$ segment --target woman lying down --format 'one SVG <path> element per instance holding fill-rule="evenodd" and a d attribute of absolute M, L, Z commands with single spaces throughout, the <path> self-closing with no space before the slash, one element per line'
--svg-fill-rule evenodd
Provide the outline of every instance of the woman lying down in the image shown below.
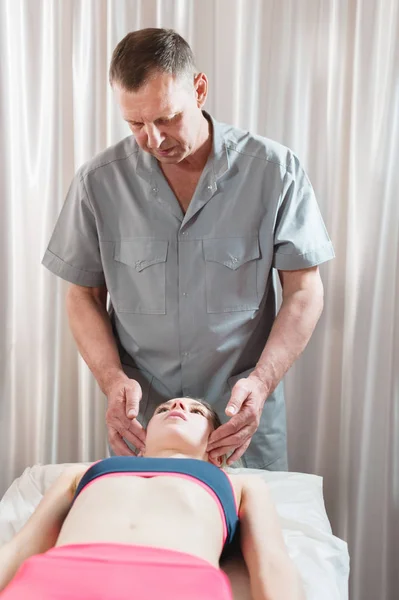
<path fill-rule="evenodd" d="M 233 600 L 228 578 L 219 567 L 220 555 L 232 543 L 239 521 L 241 548 L 249 572 L 252 600 L 304 600 L 304 595 L 299 576 L 287 553 L 276 513 L 265 482 L 256 475 L 227 475 L 220 466 L 210 463 L 206 452 L 208 437 L 221 423 L 210 406 L 197 400 L 182 398 L 169 401 L 157 408 L 147 426 L 145 455 L 112 457 L 95 463 L 91 466 L 76 465 L 67 468 L 46 493 L 36 510 L 22 529 L 0 551 L 0 600 L 116 599 L 121 600 Z"/>

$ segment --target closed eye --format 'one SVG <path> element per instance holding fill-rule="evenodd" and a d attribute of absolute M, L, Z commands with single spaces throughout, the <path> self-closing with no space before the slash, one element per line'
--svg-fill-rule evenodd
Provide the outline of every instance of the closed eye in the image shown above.
<path fill-rule="evenodd" d="M 176 122 L 180 117 L 181 117 L 182 113 L 178 113 L 169 117 L 160 118 L 155 121 L 155 124 L 167 124 Z"/>

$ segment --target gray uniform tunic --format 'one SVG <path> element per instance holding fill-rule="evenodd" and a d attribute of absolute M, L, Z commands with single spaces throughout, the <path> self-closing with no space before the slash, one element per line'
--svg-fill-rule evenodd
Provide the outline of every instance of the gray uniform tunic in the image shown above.
<path fill-rule="evenodd" d="M 318 208 L 310 182 L 296 156 L 285 146 L 213 120 L 213 148 L 188 209 L 184 215 L 155 158 L 140 149 L 132 136 L 107 149 L 79 169 L 73 181 L 42 263 L 57 275 L 75 284 L 92 287 L 107 285 L 111 303 L 110 317 L 125 372 L 142 386 L 141 419 L 146 423 L 158 403 L 174 397 L 187 396 L 205 399 L 215 407 L 223 421 L 227 420 L 224 410 L 235 382 L 252 371 L 265 345 L 276 315 L 276 300 L 271 269 L 292 270 L 308 268 L 333 258 L 334 252 Z M 244 457 L 244 465 L 255 468 L 285 468 L 286 434 L 283 388 L 281 383 L 266 402 L 260 424 Z"/>

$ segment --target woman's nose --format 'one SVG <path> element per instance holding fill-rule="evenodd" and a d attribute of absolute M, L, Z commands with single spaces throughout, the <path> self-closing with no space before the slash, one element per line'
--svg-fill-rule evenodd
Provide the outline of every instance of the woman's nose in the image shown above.
<path fill-rule="evenodd" d="M 173 403 L 172 406 L 172 410 L 176 409 L 185 411 L 186 409 L 185 403 L 180 399 L 176 399 Z"/>

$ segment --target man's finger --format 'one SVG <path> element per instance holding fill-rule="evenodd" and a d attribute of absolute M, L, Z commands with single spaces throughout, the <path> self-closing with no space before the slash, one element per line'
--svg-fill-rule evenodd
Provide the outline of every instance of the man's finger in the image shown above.
<path fill-rule="evenodd" d="M 146 435 L 146 431 L 139 422 L 135 418 L 135 420 L 129 423 L 129 427 L 122 431 L 122 434 L 125 439 L 141 450 L 145 445 Z"/>
<path fill-rule="evenodd" d="M 128 418 L 136 418 L 139 412 L 139 404 L 142 397 L 142 391 L 140 386 L 138 382 L 132 380 L 131 386 L 127 387 L 125 391 L 126 405 L 126 414 Z"/>
<path fill-rule="evenodd" d="M 220 440 L 239 432 L 243 427 L 247 426 L 251 422 L 253 418 L 250 411 L 249 411 L 244 407 L 239 414 L 234 417 L 228 422 L 222 425 L 212 432 L 209 438 L 207 451 L 213 446 Z"/>
<path fill-rule="evenodd" d="M 212 451 L 209 455 L 210 459 L 215 460 L 221 457 L 229 454 L 233 452 L 237 449 L 237 445 L 230 445 L 232 446 L 227 446 L 222 448 L 218 448 Z"/>
<path fill-rule="evenodd" d="M 109 432 L 114 431 L 126 439 L 135 446 L 141 449 L 145 446 L 146 431 L 137 419 L 132 420 L 127 418 L 122 410 L 122 414 L 115 413 L 113 414 L 108 412 L 107 415 L 106 420 Z"/>
<path fill-rule="evenodd" d="M 240 430 L 232 435 L 226 437 L 218 441 L 212 445 L 213 449 L 226 447 L 227 446 L 234 446 L 236 447 L 243 443 L 249 437 L 251 437 L 256 430 L 255 426 L 251 424 L 245 426 Z M 207 449 L 208 452 L 212 452 L 212 449 L 209 450 Z"/>
<path fill-rule="evenodd" d="M 109 444 L 116 455 L 121 456 L 134 456 L 134 453 L 125 442 L 118 432 L 114 429 L 112 434 L 110 431 L 108 438 Z"/>
<path fill-rule="evenodd" d="M 240 379 L 234 386 L 231 395 L 230 399 L 227 404 L 225 412 L 228 416 L 232 416 L 239 413 L 243 403 L 248 397 L 251 393 L 251 391 L 248 387 L 247 379 Z"/>
<path fill-rule="evenodd" d="M 248 439 L 243 445 L 236 449 L 227 461 L 227 465 L 229 466 L 240 458 L 245 452 L 250 444 L 252 438 Z"/>
<path fill-rule="evenodd" d="M 212 456 L 216 450 L 219 454 L 224 454 L 229 451 L 233 450 L 241 445 L 251 438 L 255 431 L 255 427 L 248 425 L 243 428 L 237 433 L 232 436 L 229 436 L 221 440 L 214 445 L 212 449 L 207 450 Z"/>

